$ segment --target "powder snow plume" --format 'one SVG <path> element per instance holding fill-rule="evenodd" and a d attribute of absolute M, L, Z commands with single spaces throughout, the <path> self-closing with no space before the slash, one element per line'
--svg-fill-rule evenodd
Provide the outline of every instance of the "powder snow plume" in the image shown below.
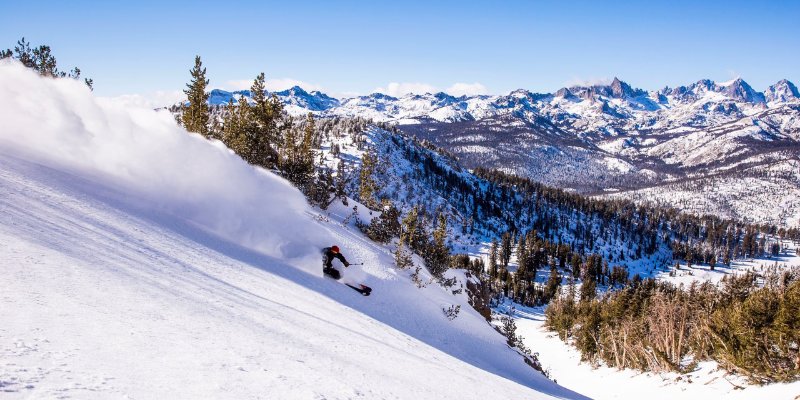
<path fill-rule="evenodd" d="M 3 60 L 0 67 L 0 151 L 91 180 L 121 193 L 128 201 L 139 202 L 187 221 L 230 241 L 275 257 L 298 259 L 318 259 L 318 248 L 331 243 L 331 239 L 321 232 L 305 212 L 308 206 L 302 194 L 283 179 L 272 173 L 248 165 L 218 141 L 209 141 L 178 126 L 170 114 L 143 108 L 130 108 L 114 102 L 96 98 L 84 84 L 76 80 L 43 78 L 14 60 Z"/>

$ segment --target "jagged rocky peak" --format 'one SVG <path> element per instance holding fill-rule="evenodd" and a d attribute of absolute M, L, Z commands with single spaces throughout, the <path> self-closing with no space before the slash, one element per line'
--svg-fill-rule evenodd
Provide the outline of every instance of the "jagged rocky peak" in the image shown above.
<path fill-rule="evenodd" d="M 638 95 L 637 91 L 633 89 L 630 85 L 622 81 L 615 77 L 610 86 L 612 97 L 617 98 L 634 97 Z"/>
<path fill-rule="evenodd" d="M 250 90 L 246 90 L 228 91 L 220 89 L 214 89 L 209 92 L 209 96 L 208 103 L 211 105 L 225 105 L 230 101 L 237 102 L 240 96 L 250 100 L 251 94 Z"/>
<path fill-rule="evenodd" d="M 572 94 L 582 99 L 587 100 L 593 100 L 595 93 L 593 87 L 589 86 L 590 87 L 578 86 L 573 86 L 568 89 Z"/>
<path fill-rule="evenodd" d="M 623 99 L 627 97 L 636 97 L 646 95 L 646 91 L 640 89 L 636 89 L 632 87 L 627 83 L 615 77 L 610 84 L 597 84 L 589 86 L 575 86 L 568 88 L 563 88 L 556 93 L 557 98 L 565 90 L 574 95 L 587 100 L 594 101 L 595 96 L 600 96 Z"/>
<path fill-rule="evenodd" d="M 324 99 L 336 99 L 330 96 L 325 93 L 318 91 L 314 90 L 316 91 L 311 91 L 310 94 L 312 96 Z"/>
<path fill-rule="evenodd" d="M 716 87 L 715 82 L 709 79 L 702 79 L 697 82 L 689 87 L 689 90 L 696 92 L 711 91 L 715 91 Z"/>
<path fill-rule="evenodd" d="M 761 103 L 765 102 L 764 95 L 761 93 L 756 91 L 746 82 L 742 78 L 737 78 L 723 88 L 722 93 L 735 100 L 752 103 Z"/>
<path fill-rule="evenodd" d="M 558 97 L 568 99 L 576 97 L 567 87 L 559 89 L 555 94 L 555 97 Z"/>
<path fill-rule="evenodd" d="M 278 95 L 283 96 L 297 96 L 308 97 L 309 93 L 307 92 L 299 86 L 294 86 L 289 89 L 283 91 L 277 92 Z"/>
<path fill-rule="evenodd" d="M 431 99 L 431 104 L 435 104 L 441 106 L 446 106 L 455 103 L 459 101 L 456 97 L 441 91 L 433 94 L 426 94 L 426 98 L 427 97 Z"/>
<path fill-rule="evenodd" d="M 377 92 L 365 96 L 361 96 L 361 98 L 368 98 L 382 100 L 394 101 L 398 100 L 398 98 L 383 93 Z"/>
<path fill-rule="evenodd" d="M 434 97 L 437 99 L 442 100 L 453 100 L 456 98 L 444 92 L 440 91 L 441 92 L 434 93 L 433 96 Z"/>
<path fill-rule="evenodd" d="M 791 82 L 786 79 L 783 79 L 768 88 L 764 93 L 767 102 L 785 102 L 800 101 L 800 94 L 796 86 Z"/>
<path fill-rule="evenodd" d="M 291 88 L 283 91 L 277 92 L 276 93 L 282 100 L 285 104 L 289 104 L 308 109 L 310 111 L 323 111 L 340 105 L 339 100 L 331 97 L 318 91 L 314 91 L 310 93 L 298 86 L 295 86 Z"/>
<path fill-rule="evenodd" d="M 509 96 L 512 97 L 522 99 L 529 98 L 531 94 L 528 90 L 522 89 L 517 89 L 509 93 Z"/>

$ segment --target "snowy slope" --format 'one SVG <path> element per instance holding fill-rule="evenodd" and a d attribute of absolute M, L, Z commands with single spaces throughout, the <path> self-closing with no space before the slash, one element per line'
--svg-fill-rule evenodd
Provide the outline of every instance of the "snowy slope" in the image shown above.
<path fill-rule="evenodd" d="M 0 132 L 0 250 L 4 280 L 0 301 L 0 388 L 13 398 L 456 398 L 583 398 L 552 383 L 530 368 L 478 314 L 470 309 L 463 294 L 457 297 L 433 284 L 418 290 L 404 272 L 393 269 L 390 251 L 374 244 L 340 223 L 343 214 L 320 214 L 303 203 L 301 195 L 276 176 L 247 166 L 222 147 L 176 129 L 169 115 L 145 110 L 128 110 L 98 102 L 75 81 L 42 79 L 17 64 L 0 64 L 1 117 L 6 123 Z M 367 298 L 320 274 L 318 248 L 336 242 L 350 259 L 366 265 L 345 270 L 347 279 L 364 281 L 376 290 Z M 451 322 L 442 313 L 443 306 L 462 305 L 460 315 Z M 34 102 L 20 101 L 22 93 L 35 93 Z"/>

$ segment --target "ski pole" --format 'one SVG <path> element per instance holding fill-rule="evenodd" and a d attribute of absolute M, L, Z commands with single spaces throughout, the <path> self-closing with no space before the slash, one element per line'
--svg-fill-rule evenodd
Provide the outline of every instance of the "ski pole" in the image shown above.
<path fill-rule="evenodd" d="M 362 263 L 351 263 L 348 265 L 364 265 L 363 261 Z"/>

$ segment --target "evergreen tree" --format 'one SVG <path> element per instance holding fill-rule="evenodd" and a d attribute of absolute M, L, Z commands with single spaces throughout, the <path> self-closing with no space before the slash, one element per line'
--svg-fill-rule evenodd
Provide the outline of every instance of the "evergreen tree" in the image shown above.
<path fill-rule="evenodd" d="M 298 129 L 295 127 L 289 127 L 283 136 L 283 142 L 281 146 L 281 153 L 279 159 L 279 167 L 283 174 L 290 180 L 294 173 L 299 158 Z"/>
<path fill-rule="evenodd" d="M 265 76 L 263 72 L 255 78 L 250 90 L 253 103 L 251 111 L 251 120 L 252 126 L 250 135 L 252 158 L 254 164 L 267 168 L 274 168 L 278 165 L 279 152 L 277 148 L 281 141 L 281 125 L 283 114 L 283 105 L 274 93 L 268 97 L 265 86 Z M 298 145 L 294 140 L 293 145 Z M 288 151 L 294 152 L 295 148 Z"/>
<path fill-rule="evenodd" d="M 306 123 L 303 130 L 303 138 L 300 144 L 300 148 L 298 154 L 297 169 L 295 173 L 296 179 L 296 183 L 300 186 L 309 184 L 312 180 L 314 172 L 314 145 L 316 137 L 316 127 L 313 115 L 310 111 L 307 115 Z"/>
<path fill-rule="evenodd" d="M 424 229 L 424 222 L 420 220 L 418 208 L 415 206 L 404 217 L 401 225 L 403 234 L 400 238 L 413 250 L 419 252 L 424 249 L 427 244 Z"/>
<path fill-rule="evenodd" d="M 359 197 L 361 202 L 366 206 L 374 209 L 376 201 L 374 197 L 377 187 L 377 185 L 373 177 L 377 161 L 376 156 L 369 151 L 362 156 L 362 164 L 360 173 L 359 190 Z"/>
<path fill-rule="evenodd" d="M 344 162 L 341 160 L 338 161 L 336 175 L 334 178 L 334 182 L 335 196 L 343 201 L 343 203 L 346 207 L 347 203 L 347 197 L 346 190 L 347 180 Z"/>
<path fill-rule="evenodd" d="M 295 127 L 290 127 L 285 134 L 279 166 L 282 174 L 296 186 L 302 189 L 306 192 L 310 191 L 309 185 L 313 182 L 314 172 L 314 152 L 313 147 L 316 134 L 316 129 L 314 119 L 311 113 L 309 113 L 303 127 L 302 138 L 299 132 Z"/>
<path fill-rule="evenodd" d="M 582 260 L 579 254 L 575 253 L 572 257 L 571 261 L 572 277 L 575 279 L 580 278 Z"/>
<path fill-rule="evenodd" d="M 204 136 L 208 136 L 209 132 L 209 110 L 207 102 L 209 94 L 205 91 L 209 81 L 206 77 L 206 68 L 202 67 L 201 59 L 199 55 L 195 59 L 195 66 L 190 72 L 192 78 L 184 92 L 187 96 L 188 106 L 183 106 L 183 115 L 182 122 L 187 131 L 199 133 Z"/>
<path fill-rule="evenodd" d="M 222 136 L 222 140 L 224 144 L 238 154 L 233 147 L 232 144 L 237 137 L 241 132 L 240 123 L 238 119 L 238 108 L 232 99 L 230 99 L 227 104 L 223 115 Z"/>
<path fill-rule="evenodd" d="M 439 215 L 437 226 L 433 234 L 433 240 L 427 253 L 426 251 L 426 264 L 432 275 L 440 279 L 449 266 L 450 262 L 449 257 L 449 250 L 447 247 L 445 242 L 447 234 L 447 218 L 443 213 Z"/>
<path fill-rule="evenodd" d="M 248 139 L 248 127 L 250 116 L 250 108 L 245 98 L 241 97 L 236 105 L 231 98 L 226 107 L 226 112 L 223 121 L 223 127 L 222 140 L 225 145 L 249 163 L 252 161 L 249 157 L 250 153 L 250 142 Z"/>
<path fill-rule="evenodd" d="M 545 289 L 545 297 L 544 301 L 548 301 L 554 297 L 559 288 L 561 284 L 561 276 L 555 266 L 550 267 L 550 273 L 548 279 Z"/>
<path fill-rule="evenodd" d="M 308 196 L 310 201 L 314 204 L 318 205 L 323 210 L 328 208 L 328 207 L 335 198 L 330 195 L 335 192 L 334 182 L 330 168 L 321 168 L 318 172 L 313 184 L 309 185 L 309 189 Z"/>
<path fill-rule="evenodd" d="M 79 68 L 75 67 L 68 73 L 58 70 L 56 58 L 52 55 L 50 46 L 42 45 L 32 49 L 24 37 L 18 41 L 12 53 L 12 49 L 0 50 L 0 59 L 9 58 L 14 58 L 21 62 L 25 67 L 32 69 L 36 71 L 43 76 L 55 78 L 62 78 L 67 77 L 78 80 L 80 77 L 81 72 Z M 83 80 L 91 90 L 93 86 L 93 80 L 88 78 Z"/>
<path fill-rule="evenodd" d="M 413 266 L 413 260 L 411 254 L 406 250 L 405 246 L 401 240 L 397 246 L 394 255 L 395 264 L 397 268 L 403 269 L 407 269 Z"/>
<path fill-rule="evenodd" d="M 381 243 L 388 243 L 394 237 L 400 235 L 402 227 L 399 221 L 400 213 L 398 209 L 386 198 L 383 202 L 381 214 L 377 217 L 372 219 L 371 224 L 364 226 L 360 226 L 361 230 L 372 240 Z"/>
<path fill-rule="evenodd" d="M 509 263 L 512 252 L 511 235 L 508 231 L 502 235 L 501 241 L 500 256 L 503 267 L 507 268 Z"/>
<path fill-rule="evenodd" d="M 529 280 L 529 273 L 528 268 L 530 263 L 529 262 L 528 246 L 526 244 L 526 238 L 524 235 L 520 235 L 520 237 L 517 243 L 517 256 L 518 268 L 517 273 L 520 279 L 525 280 Z"/>
<path fill-rule="evenodd" d="M 493 238 L 491 242 L 491 246 L 490 248 L 488 265 L 490 278 L 493 280 L 497 278 L 498 274 L 498 266 L 497 262 L 498 254 L 498 243 L 496 239 L 497 238 Z"/>
<path fill-rule="evenodd" d="M 596 278 L 594 274 L 590 273 L 585 273 L 583 279 L 582 284 L 580 290 L 580 298 L 581 302 L 590 301 L 595 298 L 596 292 Z"/>

